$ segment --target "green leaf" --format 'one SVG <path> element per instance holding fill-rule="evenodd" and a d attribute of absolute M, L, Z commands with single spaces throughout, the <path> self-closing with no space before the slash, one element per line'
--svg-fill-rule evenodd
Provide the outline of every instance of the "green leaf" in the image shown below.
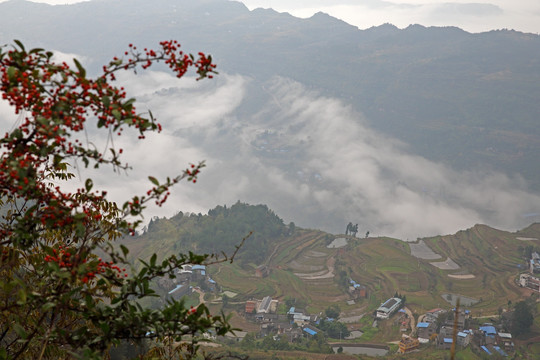
<path fill-rule="evenodd" d="M 101 323 L 100 326 L 102 330 L 105 334 L 109 333 L 110 328 L 108 324 L 106 323 Z"/>
<path fill-rule="evenodd" d="M 13 324 L 13 329 L 20 338 L 25 339 L 26 339 L 27 335 L 26 331 L 25 330 L 20 324 L 16 323 Z"/>
<path fill-rule="evenodd" d="M 86 229 L 82 222 L 78 222 L 77 224 L 76 222 L 75 230 L 76 236 L 81 237 L 85 235 Z"/>
<path fill-rule="evenodd" d="M 98 121 L 97 127 L 99 128 L 103 127 L 106 123 L 106 120 L 102 118 L 101 117 Z"/>
<path fill-rule="evenodd" d="M 15 67 L 11 66 L 7 69 L 8 80 L 10 81 L 14 80 L 16 76 L 17 70 Z"/>
<path fill-rule="evenodd" d="M 88 178 L 87 180 L 86 178 L 85 184 L 85 188 L 87 192 L 90 192 L 93 186 L 93 182 L 92 179 Z"/>
<path fill-rule="evenodd" d="M 157 258 L 157 254 L 154 253 L 151 258 L 150 261 L 150 267 L 155 267 L 156 260 Z"/>
<path fill-rule="evenodd" d="M 33 54 L 42 52 L 45 50 L 41 48 L 35 48 L 31 50 L 30 49 L 29 54 Z"/>
<path fill-rule="evenodd" d="M 119 120 L 121 119 L 121 115 L 120 111 L 119 111 L 115 109 L 112 111 L 112 115 L 116 118 L 114 119 Z"/>
<path fill-rule="evenodd" d="M 73 59 L 73 60 L 79 72 L 80 76 L 80 77 L 85 78 L 86 74 L 86 70 L 84 68 L 76 58 Z"/>
<path fill-rule="evenodd" d="M 138 277 L 141 278 L 145 275 L 148 270 L 148 268 L 147 267 L 143 267 L 140 272 L 139 271 Z M 143 264 L 146 266 L 147 266 L 147 264 Z"/>
<path fill-rule="evenodd" d="M 128 248 L 126 246 L 122 245 L 120 245 L 121 250 L 124 256 L 128 256 L 127 255 L 129 252 Z"/>
<path fill-rule="evenodd" d="M 101 100 L 102 100 L 102 105 L 103 103 L 104 108 L 108 108 L 110 104 L 110 98 L 107 96 L 103 96 Z"/>
<path fill-rule="evenodd" d="M 51 302 L 49 302 L 47 303 L 42 306 L 42 310 L 45 312 L 48 311 L 56 306 L 56 304 Z"/>
<path fill-rule="evenodd" d="M 18 45 L 20 49 L 24 52 L 25 50 L 24 46 L 21 41 L 15 39 L 14 42 Z"/>
<path fill-rule="evenodd" d="M 148 178 L 154 185 L 159 186 L 159 184 L 158 180 L 154 177 L 153 176 L 149 176 Z"/>
<path fill-rule="evenodd" d="M 26 303 L 27 299 L 27 295 L 25 290 L 23 289 L 19 289 L 18 292 L 19 301 L 17 303 L 22 305 Z"/>

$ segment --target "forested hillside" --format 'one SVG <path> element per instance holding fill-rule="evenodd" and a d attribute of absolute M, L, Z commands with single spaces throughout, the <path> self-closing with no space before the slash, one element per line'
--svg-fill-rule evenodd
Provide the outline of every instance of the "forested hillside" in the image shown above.
<path fill-rule="evenodd" d="M 277 215 L 265 205 L 252 205 L 239 202 L 231 206 L 218 206 L 208 211 L 208 215 L 180 212 L 168 219 L 164 218 L 156 218 L 152 219 L 142 235 L 134 239 L 128 239 L 124 241 L 132 246 L 132 256 L 143 258 L 157 247 L 162 255 L 180 251 L 184 252 L 191 250 L 201 253 L 225 253 L 230 255 L 246 236 L 251 233 L 240 250 L 237 258 L 240 262 L 258 264 L 262 263 L 272 250 L 272 245 L 287 233 L 288 229 Z M 135 244 L 140 244 L 141 246 L 133 246 Z"/>

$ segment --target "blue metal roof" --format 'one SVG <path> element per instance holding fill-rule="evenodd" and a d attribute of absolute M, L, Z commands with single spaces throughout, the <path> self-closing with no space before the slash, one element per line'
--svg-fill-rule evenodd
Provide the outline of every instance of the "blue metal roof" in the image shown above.
<path fill-rule="evenodd" d="M 452 343 L 453 341 L 453 339 L 451 338 L 444 338 L 444 343 Z"/>
<path fill-rule="evenodd" d="M 429 327 L 430 323 L 426 322 L 419 322 L 417 325 L 418 328 L 425 328 Z"/>
<path fill-rule="evenodd" d="M 309 328 L 305 328 L 302 330 L 311 335 L 312 335 L 312 336 L 317 334 L 317 332 Z"/>
<path fill-rule="evenodd" d="M 485 347 L 487 346 L 482 345 L 481 347 L 484 351 L 490 355 L 492 355 L 492 353 Z"/>
<path fill-rule="evenodd" d="M 495 335 L 497 333 L 495 327 L 493 326 L 481 326 L 480 329 L 482 331 L 488 335 Z"/>
<path fill-rule="evenodd" d="M 498 346 L 494 346 L 494 349 L 501 354 L 501 355 L 507 357 L 505 356 L 509 356 Z"/>
<path fill-rule="evenodd" d="M 458 331 L 457 336 L 464 337 L 465 337 L 469 334 L 468 333 L 464 332 L 459 332 Z"/>
<path fill-rule="evenodd" d="M 206 268 L 206 266 L 204 265 L 193 265 L 192 268 L 192 270 L 205 270 Z"/>
<path fill-rule="evenodd" d="M 179 284 L 181 285 L 177 285 L 176 288 L 175 288 L 170 291 L 169 292 L 168 294 L 170 295 L 171 294 L 182 288 L 185 285 Z"/>

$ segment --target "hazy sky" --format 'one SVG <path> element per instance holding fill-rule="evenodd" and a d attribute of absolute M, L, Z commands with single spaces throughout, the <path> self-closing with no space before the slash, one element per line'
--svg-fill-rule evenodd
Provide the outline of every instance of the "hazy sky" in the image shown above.
<path fill-rule="evenodd" d="M 536 0 L 390 0 L 386 1 L 382 0 L 244 0 L 242 1 L 250 10 L 258 7 L 273 8 L 280 12 L 286 12 L 299 17 L 309 17 L 318 11 L 322 11 L 363 29 L 386 23 L 391 23 L 401 28 L 405 27 L 411 24 L 421 24 L 427 26 L 457 26 L 471 32 L 479 32 L 505 28 L 534 33 L 540 33 L 540 1 Z M 81 0 L 33 0 L 39 2 L 53 4 L 70 4 Z"/>
<path fill-rule="evenodd" d="M 303 0 L 293 1 L 285 0 L 242 0 L 251 9 L 258 7 L 271 7 L 279 11 L 285 11 L 299 17 L 310 17 L 314 12 L 322 11 L 341 19 L 362 29 L 386 23 L 391 23 L 401 28 L 406 27 L 411 24 L 421 24 L 427 26 L 457 26 L 471 32 L 479 32 L 504 28 L 513 29 L 527 32 L 540 33 L 540 1 L 536 0 L 387 0 Z"/>

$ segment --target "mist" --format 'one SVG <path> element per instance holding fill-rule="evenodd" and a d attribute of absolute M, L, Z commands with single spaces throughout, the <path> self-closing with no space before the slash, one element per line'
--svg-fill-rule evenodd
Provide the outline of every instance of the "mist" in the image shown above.
<path fill-rule="evenodd" d="M 156 71 L 148 71 L 140 75 L 126 73 L 119 75 L 119 84 L 126 87 L 129 95 L 137 98 L 137 110 L 143 113 L 150 110 L 163 126 L 163 133 L 150 135 L 144 140 L 137 140 L 137 136 L 127 131 L 114 142 L 115 147 L 124 149 L 124 160 L 133 168 L 128 172 L 114 172 L 108 168 L 95 172 L 76 167 L 77 182 L 70 186 L 81 186 L 87 177 L 92 177 L 97 187 L 108 191 L 114 201 L 123 202 L 135 194 L 143 195 L 151 186 L 148 174 L 161 179 L 179 174 L 192 163 L 205 161 L 207 165 L 196 184 L 184 182 L 175 187 L 167 203 L 161 207 L 150 207 L 146 215 L 147 222 L 152 216 L 169 217 L 180 211 L 204 213 L 217 205 L 230 205 L 238 201 L 254 204 L 266 204 L 288 223 L 292 221 L 299 226 L 319 229 L 335 233 L 343 233 L 348 222 L 359 223 L 359 234 L 369 231 L 372 236 L 389 236 L 411 241 L 419 237 L 453 233 L 480 223 L 507 230 L 517 230 L 533 222 L 522 214 L 539 212 L 540 197 L 527 192 L 527 183 L 518 176 L 513 177 L 491 172 L 459 172 L 412 154 L 405 144 L 376 132 L 367 126 L 362 114 L 337 99 L 323 96 L 289 79 L 277 77 L 263 84 L 244 76 L 221 74 L 214 80 L 196 81 L 192 78 L 177 79 L 169 74 Z M 9 131 L 17 122 L 5 102 L 0 105 L 3 131 Z M 98 149 L 105 149 L 106 141 L 89 126 L 89 133 Z"/>

